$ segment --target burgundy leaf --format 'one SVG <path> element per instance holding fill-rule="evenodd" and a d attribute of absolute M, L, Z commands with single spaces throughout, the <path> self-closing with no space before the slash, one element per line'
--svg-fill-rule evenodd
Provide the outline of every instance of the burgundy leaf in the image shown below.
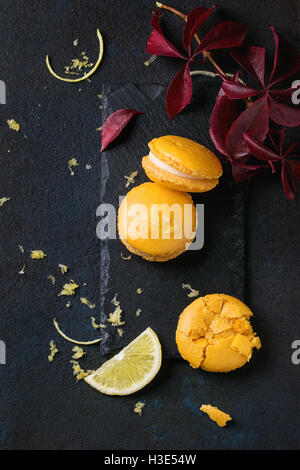
<path fill-rule="evenodd" d="M 276 48 L 274 63 L 273 69 L 269 81 L 269 86 L 273 86 L 273 85 L 282 81 L 289 77 L 293 76 L 300 68 L 300 56 L 298 52 L 280 33 L 276 32 L 273 26 L 271 27 L 274 37 Z"/>
<path fill-rule="evenodd" d="M 222 87 L 226 95 L 229 99 L 243 99 L 255 96 L 263 93 L 263 91 L 252 88 L 244 85 L 238 82 L 225 78 L 224 77 Z"/>
<path fill-rule="evenodd" d="M 134 116 L 139 114 L 143 114 L 142 112 L 132 109 L 119 109 L 110 115 L 106 120 L 102 126 L 102 144 L 101 151 L 105 150 L 112 141 L 116 139 L 116 138 L 122 131 L 132 118 Z"/>
<path fill-rule="evenodd" d="M 269 97 L 270 118 L 277 124 L 287 127 L 294 127 L 300 125 L 300 108 L 298 108 L 281 103 L 280 103 L 270 96 Z"/>
<path fill-rule="evenodd" d="M 282 90 L 276 89 L 270 89 L 269 92 L 272 96 L 281 101 L 283 101 L 288 104 L 292 104 L 292 97 L 293 93 L 297 90 L 297 86 L 296 88 L 280 89 Z"/>
<path fill-rule="evenodd" d="M 227 98 L 224 92 L 221 88 L 217 96 L 215 105 L 211 116 L 210 123 L 210 136 L 214 144 L 218 151 L 224 155 L 228 155 L 225 146 L 225 141 L 227 133 L 235 119 L 236 119 L 239 113 L 238 107 L 236 102 Z"/>
<path fill-rule="evenodd" d="M 252 46 L 251 47 L 241 48 L 231 51 L 232 56 L 252 77 L 258 81 L 264 86 L 265 61 L 265 48 Z"/>
<path fill-rule="evenodd" d="M 181 54 L 173 44 L 164 36 L 160 26 L 159 17 L 156 11 L 152 18 L 151 24 L 153 28 L 153 30 L 147 42 L 147 46 L 146 50 L 149 54 L 154 55 L 160 55 L 180 58 L 182 59 L 186 59 L 183 54 Z"/>
<path fill-rule="evenodd" d="M 300 156 L 298 155 L 293 154 L 294 149 L 298 146 L 299 146 L 299 142 L 295 142 L 295 143 L 291 145 L 285 153 L 285 156 L 297 157 L 296 158 Z"/>
<path fill-rule="evenodd" d="M 296 188 L 295 183 L 292 172 L 291 171 L 287 164 L 284 163 L 282 166 L 282 170 L 281 174 L 284 190 L 286 196 L 289 200 L 293 200 L 295 196 L 296 192 Z"/>
<path fill-rule="evenodd" d="M 295 177 L 298 182 L 300 182 L 300 161 L 289 160 L 289 164 Z"/>
<path fill-rule="evenodd" d="M 250 153 L 257 158 L 261 160 L 270 161 L 278 161 L 280 160 L 280 156 L 270 149 L 248 135 L 244 133 L 244 139 L 248 148 Z"/>
<path fill-rule="evenodd" d="M 176 75 L 170 85 L 167 91 L 166 98 L 166 106 L 168 114 L 171 120 L 179 113 L 190 103 L 192 96 L 192 81 L 190 73 L 189 62 L 183 66 Z"/>
<path fill-rule="evenodd" d="M 248 148 L 244 140 L 244 134 L 248 134 L 249 136 L 254 138 L 259 142 L 263 142 L 265 139 L 269 129 L 269 114 L 267 97 L 264 96 L 255 102 L 239 115 L 239 116 L 233 123 L 226 137 L 226 149 L 231 156 L 237 158 L 242 157 L 249 153 Z"/>
<path fill-rule="evenodd" d="M 243 42 L 245 35 L 245 26 L 239 23 L 234 22 L 230 21 L 226 21 L 218 24 L 210 29 L 210 31 L 205 35 L 200 44 L 195 51 L 194 56 L 198 54 L 202 51 L 214 50 L 215 49 L 220 49 L 238 46 Z"/>
<path fill-rule="evenodd" d="M 284 128 L 280 128 L 282 129 L 270 129 L 268 135 L 273 145 L 273 146 L 278 154 L 278 155 L 282 156 L 283 150 L 283 143 L 286 129 Z"/>
<path fill-rule="evenodd" d="M 204 7 L 198 7 L 194 9 L 188 14 L 186 23 L 184 28 L 183 39 L 183 43 L 186 50 L 191 56 L 191 45 L 194 37 L 198 30 L 204 23 L 216 7 L 214 5 L 208 10 Z"/>

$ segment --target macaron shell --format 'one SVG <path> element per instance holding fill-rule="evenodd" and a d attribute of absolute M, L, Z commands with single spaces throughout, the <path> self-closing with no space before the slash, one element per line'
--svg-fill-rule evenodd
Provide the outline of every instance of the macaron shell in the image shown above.
<path fill-rule="evenodd" d="M 248 319 L 252 316 L 251 310 L 242 302 L 237 298 L 224 294 L 211 294 L 197 299 L 187 306 L 179 317 L 176 334 L 176 340 L 179 351 L 182 357 L 188 361 L 192 367 L 200 367 L 205 370 L 212 372 L 228 372 L 241 367 L 251 359 L 253 348 L 259 349 L 261 346 L 260 340 L 253 331 Z"/>
<path fill-rule="evenodd" d="M 130 251 L 150 261 L 166 261 L 176 257 L 185 251 L 194 238 L 196 227 L 196 209 L 189 194 L 176 191 L 164 187 L 155 183 L 145 183 L 132 189 L 123 200 L 118 212 L 118 227 L 120 239 Z M 151 238 L 151 217 L 146 215 L 146 220 L 143 213 L 138 220 L 135 215 L 131 216 L 128 212 L 131 206 L 135 206 L 140 204 L 147 209 L 147 214 L 151 214 L 151 207 L 155 204 L 165 204 L 171 208 L 175 204 L 180 205 L 182 217 L 179 218 L 183 228 L 184 206 L 186 204 L 191 206 L 191 213 L 187 216 L 191 216 L 191 220 L 187 220 L 191 229 L 190 237 L 186 237 L 184 233 L 178 238 L 164 238 L 160 235 L 156 238 Z M 136 236 L 135 227 L 137 219 L 138 225 L 144 228 L 146 236 Z M 159 233 L 161 233 L 161 219 L 160 222 L 160 228 Z M 126 232 L 126 225 L 128 229 Z"/>
<path fill-rule="evenodd" d="M 149 156 L 145 156 L 142 160 L 142 166 L 146 173 L 149 179 L 154 182 L 175 190 L 180 191 L 196 193 L 205 192 L 210 191 L 218 185 L 219 181 L 218 179 L 206 179 L 200 180 L 185 178 L 175 175 L 159 168 L 150 160 Z"/>
<path fill-rule="evenodd" d="M 165 163 L 171 166 L 175 169 L 182 172 L 196 177 L 208 179 L 217 179 L 221 177 L 223 173 L 222 167 L 220 161 L 214 153 L 202 145 L 190 139 L 172 135 L 166 135 L 152 140 L 148 145 L 154 156 L 155 156 Z"/>

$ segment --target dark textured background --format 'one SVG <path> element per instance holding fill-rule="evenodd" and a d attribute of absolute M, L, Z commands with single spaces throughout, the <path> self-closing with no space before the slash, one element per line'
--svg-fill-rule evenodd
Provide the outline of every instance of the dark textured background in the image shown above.
<path fill-rule="evenodd" d="M 254 324 L 262 339 L 263 348 L 246 367 L 230 375 L 215 375 L 193 370 L 183 361 L 166 361 L 154 382 L 135 396 L 113 398 L 100 395 L 82 382 L 77 383 L 71 372 L 71 345 L 58 338 L 51 323 L 55 315 L 71 336 L 93 337 L 89 322 L 91 312 L 79 302 L 79 294 L 72 301 L 72 309 L 64 309 L 65 299 L 57 295 L 65 279 L 58 273 L 57 263 L 70 265 L 70 276 L 81 285 L 80 294 L 98 303 L 100 271 L 99 243 L 95 234 L 101 160 L 99 152 L 99 134 L 95 129 L 101 125 L 100 101 L 97 97 L 104 83 L 168 83 L 178 67 L 177 60 L 159 59 L 149 68 L 144 68 L 146 40 L 150 32 L 151 0 L 108 1 L 84 0 L 13 1 L 1 0 L 0 5 L 0 78 L 7 84 L 7 105 L 0 107 L 1 133 L 0 197 L 11 196 L 11 201 L 1 208 L 0 282 L 1 294 L 0 337 L 7 344 L 7 365 L 0 365 L 0 449 L 286 449 L 299 448 L 300 404 L 299 367 L 291 363 L 291 343 L 300 337 L 299 309 L 299 194 L 292 204 L 283 195 L 278 176 L 260 175 L 250 184 L 247 194 L 246 235 L 246 301 L 255 313 Z M 222 1 L 218 16 L 248 23 L 248 42 L 267 46 L 268 51 L 273 50 L 272 36 L 265 25 L 273 24 L 299 48 L 299 1 Z M 91 82 L 70 85 L 59 82 L 49 75 L 44 63 L 45 55 L 49 53 L 57 71 L 83 50 L 95 61 L 97 44 L 95 33 L 97 26 L 103 31 L 106 47 L 103 64 Z M 235 422 L 226 429 L 218 428 L 198 411 L 203 402 L 214 403 L 232 414 Z M 81 362 L 83 367 L 92 368 L 99 363 L 99 348 L 95 345 Z M 55 339 L 60 351 L 51 365 L 47 360 L 49 339 Z M 30 249 L 43 249 L 48 255 L 45 260 L 35 261 L 29 259 Z M 142 418 L 131 412 L 137 400 L 145 401 L 146 405 Z M 195 0 L 171 2 L 186 12 L 197 4 Z M 66 161 L 73 157 L 79 161 L 74 177 L 70 176 Z M 5 120 L 13 118 L 22 125 L 19 133 L 9 130 Z M 167 15 L 166 31 L 181 27 L 176 19 Z M 56 274 L 57 284 L 53 288 L 47 279 L 48 274 Z M 231 66 L 221 52 L 220 59 L 229 70 Z M 25 261 L 26 273 L 23 277 L 17 274 Z M 25 247 L 25 256 L 18 249 L 18 243 Z M 73 48 L 74 38 L 79 38 L 79 47 Z M 92 171 L 85 170 L 86 163 L 92 165 Z"/>

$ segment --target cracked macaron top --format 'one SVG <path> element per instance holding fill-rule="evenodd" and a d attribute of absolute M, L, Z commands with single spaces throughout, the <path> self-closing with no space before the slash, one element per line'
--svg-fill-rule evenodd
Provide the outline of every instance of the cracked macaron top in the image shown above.
<path fill-rule="evenodd" d="M 219 160 L 214 153 L 202 145 L 190 139 L 173 135 L 168 135 L 155 138 L 148 144 L 150 150 L 149 155 L 143 158 L 143 167 L 151 180 L 175 189 L 183 191 L 196 192 L 202 192 L 210 190 L 217 185 L 223 172 L 221 164 Z"/>
<path fill-rule="evenodd" d="M 201 368 L 213 372 L 228 372 L 243 366 L 247 362 L 251 359 L 253 348 L 260 349 L 261 345 L 259 337 L 254 333 L 249 320 L 253 314 L 249 308 L 242 302 L 236 298 L 225 294 L 212 294 L 197 299 L 188 306 L 181 314 L 178 323 L 176 334 L 176 342 L 181 356 L 188 361 L 193 368 Z"/>

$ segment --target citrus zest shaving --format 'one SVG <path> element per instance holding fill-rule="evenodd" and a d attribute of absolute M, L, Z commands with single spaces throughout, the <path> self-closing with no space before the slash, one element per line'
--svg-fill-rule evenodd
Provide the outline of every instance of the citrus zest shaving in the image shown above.
<path fill-rule="evenodd" d="M 20 129 L 20 124 L 18 123 L 13 119 L 9 120 L 7 120 L 7 123 L 10 129 L 15 130 L 17 133 Z"/>
<path fill-rule="evenodd" d="M 53 76 L 59 80 L 66 82 L 73 83 L 80 82 L 87 79 L 89 77 L 96 71 L 100 64 L 102 60 L 104 49 L 103 37 L 102 36 L 99 29 L 97 29 L 97 36 L 99 40 L 99 56 L 93 68 L 86 74 L 81 77 L 75 79 L 71 79 L 59 76 L 59 75 L 55 73 L 50 64 L 49 56 L 47 54 L 46 59 L 46 64 L 49 71 Z"/>
<path fill-rule="evenodd" d="M 86 354 L 81 347 L 77 346 L 74 346 L 72 349 L 73 353 L 74 353 L 72 357 L 74 359 L 79 359 L 81 358 Z"/>
<path fill-rule="evenodd" d="M 59 351 L 56 347 L 56 346 L 52 339 L 49 344 L 50 348 L 50 353 L 48 357 L 49 362 L 52 362 L 56 353 L 60 352 Z"/>
<path fill-rule="evenodd" d="M 139 317 L 141 313 L 141 309 L 137 309 L 136 312 L 136 316 Z"/>
<path fill-rule="evenodd" d="M 141 416 L 142 415 L 142 411 L 145 405 L 145 403 L 140 401 L 135 404 L 135 407 L 133 411 Z"/>
<path fill-rule="evenodd" d="M 187 296 L 191 298 L 196 297 L 200 296 L 199 295 L 199 291 L 192 288 L 190 284 L 182 284 L 182 288 L 185 289 L 189 289 L 190 291 L 188 295 Z"/>
<path fill-rule="evenodd" d="M 63 338 L 72 343 L 82 345 L 90 345 L 95 344 L 101 341 L 102 339 L 103 338 L 99 338 L 91 341 L 81 341 L 75 340 L 69 337 L 63 333 L 58 324 L 55 318 L 54 318 L 53 322 L 55 327 L 57 331 Z"/>
<path fill-rule="evenodd" d="M 5 197 L 1 198 L 0 199 L 0 207 L 2 207 L 5 203 L 11 199 L 9 196 L 9 198 Z"/>
<path fill-rule="evenodd" d="M 68 167 L 70 171 L 72 177 L 75 173 L 74 172 L 72 168 L 72 167 L 79 166 L 79 165 L 76 159 L 74 158 L 73 158 L 68 161 Z"/>
<path fill-rule="evenodd" d="M 105 328 L 108 326 L 102 323 L 98 324 L 97 325 L 95 317 L 91 317 L 91 322 L 94 329 Z"/>
<path fill-rule="evenodd" d="M 71 279 L 70 283 L 66 283 L 63 287 L 62 291 L 57 295 L 59 296 L 63 296 L 61 295 L 67 296 L 71 296 L 75 295 L 75 292 L 76 290 L 79 286 L 72 280 Z"/>
<path fill-rule="evenodd" d="M 87 298 L 83 297 L 80 298 L 80 299 L 83 304 L 88 306 L 91 309 L 95 309 L 96 305 L 97 304 L 92 304 Z"/>
<path fill-rule="evenodd" d="M 133 257 L 130 255 L 126 257 L 122 254 L 124 253 L 121 253 L 121 258 L 124 260 L 129 260 Z"/>
<path fill-rule="evenodd" d="M 143 290 L 140 288 L 139 287 L 136 291 L 136 292 L 138 295 L 142 294 Z"/>
<path fill-rule="evenodd" d="M 33 259 L 44 259 L 42 258 L 46 257 L 46 255 L 42 250 L 32 250 L 30 256 Z"/>
<path fill-rule="evenodd" d="M 136 171 L 132 172 L 129 176 L 124 175 L 124 178 L 128 180 L 127 181 L 125 187 L 127 188 L 130 184 L 134 184 L 135 183 L 135 179 L 138 174 L 138 171 Z"/>
<path fill-rule="evenodd" d="M 68 270 L 68 266 L 61 264 L 58 265 L 60 269 L 62 274 L 66 273 Z"/>
<path fill-rule="evenodd" d="M 48 277 L 48 280 L 53 284 L 51 285 L 55 285 L 56 280 L 55 276 L 54 276 L 50 274 Z"/>
<path fill-rule="evenodd" d="M 122 337 L 123 337 L 124 331 L 122 328 L 118 328 L 117 331 L 119 336 Z"/>
<path fill-rule="evenodd" d="M 23 275 L 25 274 L 25 269 L 26 265 L 24 264 L 22 268 L 18 273 L 18 274 Z"/>
<path fill-rule="evenodd" d="M 115 312 L 110 313 L 108 318 L 107 321 L 111 323 L 112 326 L 121 326 L 125 324 L 125 321 L 121 321 L 121 316 L 122 310 L 119 305 L 118 305 L 114 311 Z"/>
<path fill-rule="evenodd" d="M 72 366 L 73 370 L 73 375 L 75 375 L 77 380 L 78 381 L 83 379 L 95 372 L 96 371 L 90 370 L 85 371 L 85 370 L 81 368 L 78 362 L 74 360 L 73 360 L 69 362 L 74 365 Z"/>

